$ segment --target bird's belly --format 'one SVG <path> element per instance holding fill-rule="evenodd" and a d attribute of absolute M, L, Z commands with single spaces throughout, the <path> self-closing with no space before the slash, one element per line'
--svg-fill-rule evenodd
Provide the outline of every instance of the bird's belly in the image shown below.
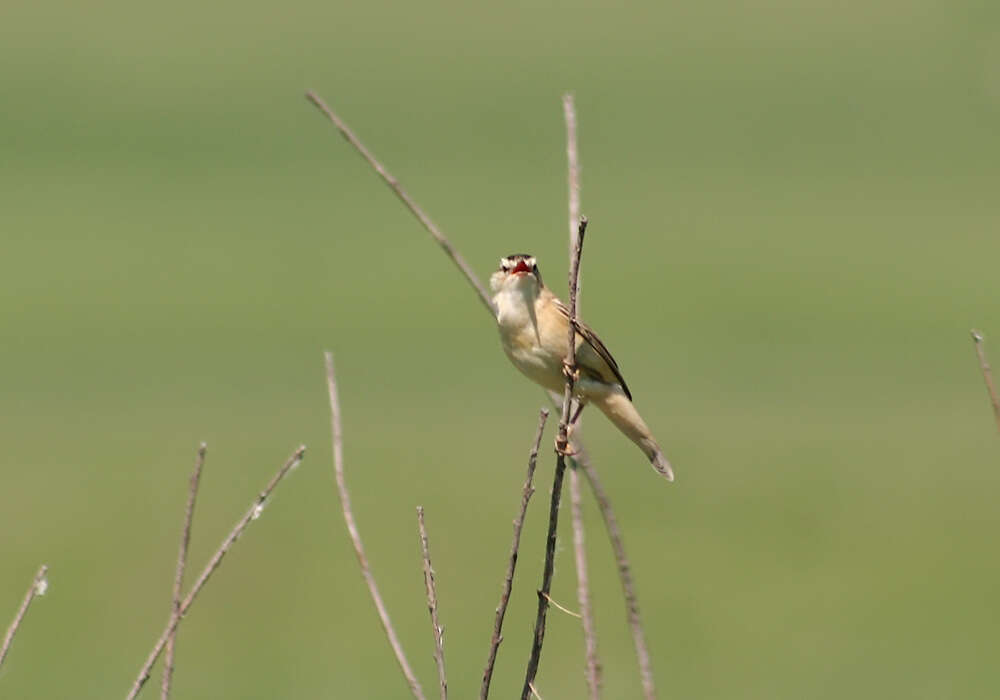
<path fill-rule="evenodd" d="M 542 346 L 528 338 L 523 337 L 522 332 L 502 336 L 504 350 L 514 366 L 531 380 L 550 390 L 559 391 L 563 389 L 565 381 L 562 374 L 562 365 L 563 357 L 557 356 L 547 350 Z"/>

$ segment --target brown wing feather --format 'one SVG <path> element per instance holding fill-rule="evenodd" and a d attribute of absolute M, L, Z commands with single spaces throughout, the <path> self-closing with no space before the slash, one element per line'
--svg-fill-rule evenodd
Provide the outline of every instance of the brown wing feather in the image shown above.
<path fill-rule="evenodd" d="M 625 394 L 631 402 L 632 396 L 618 365 L 608 349 L 593 330 L 578 319 L 577 324 L 577 333 L 603 360 L 619 382 Z M 560 300 L 555 299 L 556 308 L 568 321 L 570 318 L 569 310 Z"/>

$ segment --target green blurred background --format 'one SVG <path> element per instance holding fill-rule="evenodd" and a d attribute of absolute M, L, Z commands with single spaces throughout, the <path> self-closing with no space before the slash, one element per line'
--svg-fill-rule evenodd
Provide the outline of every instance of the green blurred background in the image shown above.
<path fill-rule="evenodd" d="M 586 421 L 588 443 L 623 522 L 662 698 L 992 698 L 996 690 L 1000 446 L 967 330 L 982 327 L 999 364 L 1000 5 L 970 0 L 513 4 L 425 3 L 27 3 L 16 0 L 0 9 L 0 275 L 2 487 L 0 491 L 0 625 L 6 625 L 39 563 L 51 565 L 51 592 L 32 609 L 0 676 L 2 697 L 116 697 L 124 694 L 166 620 L 186 485 L 199 440 L 210 444 L 192 542 L 190 580 L 283 459 L 302 441 L 309 455 L 225 562 L 180 630 L 175 698 L 407 697 L 353 559 L 333 485 L 321 350 L 335 351 L 345 418 L 348 479 L 369 556 L 404 644 L 430 696 L 436 690 L 413 507 L 426 506 L 454 698 L 477 692 L 540 394 L 511 368 L 479 303 L 422 229 L 302 95 L 310 87 L 326 98 L 421 202 L 485 279 L 503 253 L 533 251 L 550 283 L 562 289 L 566 266 L 565 150 L 560 93 L 577 93 L 585 212 L 592 220 L 584 262 L 583 314 L 608 342 L 679 473 L 676 485 L 661 483 L 637 450 L 595 414 Z M 497 699 L 518 692 L 530 641 L 552 464 L 549 427 L 494 684 Z M 610 549 L 588 496 L 590 566 L 607 698 L 638 697 L 639 682 Z M 582 636 L 576 619 L 553 612 L 537 686 L 546 700 L 584 696 Z M 567 526 L 556 571 L 555 599 L 576 608 Z"/>

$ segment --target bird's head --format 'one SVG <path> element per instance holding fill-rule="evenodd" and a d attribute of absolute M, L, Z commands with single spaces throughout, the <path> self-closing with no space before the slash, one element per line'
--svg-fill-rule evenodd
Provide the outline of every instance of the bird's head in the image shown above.
<path fill-rule="evenodd" d="M 499 268 L 490 278 L 491 286 L 494 292 L 498 293 L 506 289 L 512 289 L 516 288 L 537 290 L 537 288 L 542 286 L 542 279 L 535 258 L 528 254 L 512 254 L 501 259 Z"/>

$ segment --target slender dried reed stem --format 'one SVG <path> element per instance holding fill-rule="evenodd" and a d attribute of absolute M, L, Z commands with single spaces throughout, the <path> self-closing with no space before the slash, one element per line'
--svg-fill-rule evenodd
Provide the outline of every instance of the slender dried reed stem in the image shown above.
<path fill-rule="evenodd" d="M 306 449 L 303 445 L 296 449 L 274 476 L 262 492 L 255 498 L 246 514 L 240 519 L 212 557 L 177 610 L 171 616 L 166 627 L 147 658 L 126 698 L 130 700 L 136 697 L 149 677 L 152 667 L 163 651 L 168 640 L 188 611 L 198 594 L 221 563 L 224 557 L 251 523 L 259 517 L 268 497 L 289 472 L 297 466 L 303 458 Z"/>
<path fill-rule="evenodd" d="M 202 441 L 197 452 L 195 466 L 189 484 L 189 490 L 184 519 L 174 582 L 171 613 L 176 615 L 180 609 L 182 589 L 194 509 L 207 447 Z M 168 700 L 174 668 L 174 659 L 176 634 L 176 630 L 168 638 L 165 656 L 164 669 L 161 686 L 161 700 Z"/>
<path fill-rule="evenodd" d="M 645 700 L 655 700 L 656 695 L 649 652 L 639 610 L 635 586 L 631 573 L 631 567 L 625 551 L 624 543 L 614 510 L 596 470 L 581 445 L 576 445 L 576 461 L 584 469 L 584 473 L 596 498 L 615 557 L 626 604 L 627 616 L 637 656 Z"/>
<path fill-rule="evenodd" d="M 562 98 L 567 137 L 568 193 L 569 253 L 571 261 L 577 245 L 578 223 L 580 219 L 580 171 L 577 141 L 577 120 L 573 93 L 565 93 Z"/>
<path fill-rule="evenodd" d="M 477 293 L 481 301 L 494 317 L 495 310 L 490 296 L 469 265 L 438 227 L 401 185 L 362 143 L 343 120 L 313 91 L 306 91 L 306 98 L 318 108 L 331 121 L 341 134 L 376 171 L 404 204 L 411 211 L 463 274 L 468 282 Z"/>
<path fill-rule="evenodd" d="M 992 405 L 998 429 L 1000 432 L 1000 400 L 993 382 L 991 368 L 987 360 L 984 347 L 984 337 L 978 330 L 972 329 L 971 333 L 975 346 L 981 369 Z"/>
<path fill-rule="evenodd" d="M 435 646 L 434 656 L 438 672 L 441 700 L 447 700 L 447 680 L 445 670 L 443 647 L 443 629 L 439 622 L 436 589 L 429 551 L 428 541 L 424 519 L 424 510 L 422 506 L 417 506 L 418 526 L 423 563 L 424 580 L 427 593 L 428 607 L 432 623 Z"/>
<path fill-rule="evenodd" d="M 527 700 L 532 690 L 532 686 L 538 670 L 545 632 L 546 620 L 549 603 L 549 593 L 553 576 L 560 500 L 565 467 L 565 456 L 558 454 L 550 504 L 549 519 L 542 584 L 538 592 L 538 605 L 532 647 L 527 667 L 525 680 L 521 696 L 522 700 Z"/>
<path fill-rule="evenodd" d="M 590 697 L 596 700 L 600 697 L 601 675 L 601 666 L 597 651 L 597 642 L 588 581 L 584 531 L 581 510 L 581 498 L 578 473 L 576 468 L 570 468 L 570 490 L 575 560 L 577 579 L 577 592 L 584 632 L 586 655 L 586 678 Z"/>
<path fill-rule="evenodd" d="M 482 680 L 479 698 L 482 700 L 487 700 L 498 648 L 503 639 L 502 634 L 502 627 L 512 588 L 513 579 L 518 557 L 519 543 L 528 504 L 534 491 L 533 480 L 540 442 L 549 411 L 543 408 L 540 412 L 539 422 L 529 455 L 526 479 L 523 488 L 519 511 L 513 522 L 513 538 L 501 596 L 496 612 L 490 648 Z"/>
<path fill-rule="evenodd" d="M 586 676 L 590 697 L 595 700 L 600 696 L 601 665 L 597 652 L 596 627 L 590 597 L 579 481 L 575 463 L 571 462 L 572 468 L 570 472 L 571 515 L 574 538 L 575 565 L 577 576 L 577 592 L 585 638 Z M 571 263 L 577 246 L 580 216 L 580 169 L 577 136 L 577 121 L 574 96 L 567 92 L 563 97 L 564 120 L 566 125 L 567 147 L 567 161 L 569 244 Z M 579 299 L 577 299 L 577 314 L 579 314 Z M 577 286 L 579 295 L 580 281 L 578 277 Z"/>
<path fill-rule="evenodd" d="M 538 593 L 538 603 L 533 644 L 529 658 L 521 699 L 528 700 L 538 668 L 544 638 L 549 596 L 553 574 L 558 524 L 558 516 L 563 479 L 566 466 L 566 452 L 568 448 L 568 429 L 571 401 L 576 372 L 575 339 L 577 324 L 576 306 L 577 298 L 577 284 L 583 242 L 588 220 L 582 216 L 579 224 L 578 239 L 569 275 L 569 308 L 568 351 L 566 359 L 566 385 L 557 440 L 557 459 L 551 498 L 542 586 Z"/>
<path fill-rule="evenodd" d="M 42 565 L 37 573 L 5 635 L 2 646 L 0 646 L 0 666 L 2 666 L 12 644 L 13 639 L 20 627 L 29 607 L 36 596 L 44 594 L 47 588 L 47 565 Z"/>
<path fill-rule="evenodd" d="M 344 475 L 343 439 L 342 435 L 341 414 L 332 353 L 325 352 L 326 373 L 331 411 L 331 427 L 333 447 L 335 477 L 345 521 L 360 567 L 362 575 L 366 583 L 391 647 L 412 694 L 419 700 L 425 700 L 421 686 L 407 660 L 392 624 L 370 569 L 353 513 Z"/>

